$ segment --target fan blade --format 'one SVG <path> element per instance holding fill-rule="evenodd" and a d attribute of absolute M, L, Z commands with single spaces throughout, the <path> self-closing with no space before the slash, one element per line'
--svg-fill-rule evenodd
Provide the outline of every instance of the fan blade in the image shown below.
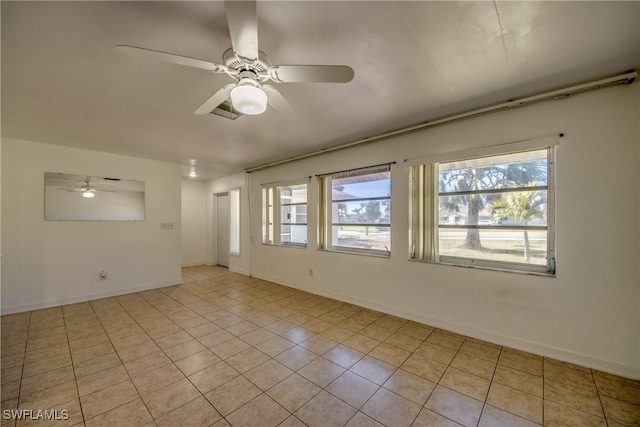
<path fill-rule="evenodd" d="M 249 64 L 253 63 L 259 58 L 258 47 L 257 14 L 255 1 L 225 1 L 225 7 L 231 39 L 234 54 L 241 60 Z"/>
<path fill-rule="evenodd" d="M 223 73 L 227 71 L 227 67 L 223 65 L 203 60 L 173 54 L 149 49 L 139 47 L 124 45 L 116 45 L 115 49 L 123 53 L 136 56 L 142 58 L 156 59 L 171 63 L 202 69 L 217 73 Z"/>
<path fill-rule="evenodd" d="M 269 85 L 263 85 L 262 87 L 267 95 L 268 99 L 268 104 L 273 108 L 279 113 L 291 120 L 299 120 L 300 117 L 298 113 L 284 97 L 273 87 Z"/>
<path fill-rule="evenodd" d="M 294 82 L 316 82 L 339 83 L 346 83 L 350 81 L 354 78 L 354 72 L 352 68 L 348 66 L 328 65 L 282 65 L 278 66 L 273 66 L 268 69 L 268 74 L 272 81 L 283 83 Z"/>
<path fill-rule="evenodd" d="M 219 105 L 227 99 L 230 95 L 231 91 L 236 85 L 235 83 L 230 83 L 222 88 L 214 94 L 208 99 L 199 107 L 195 110 L 195 114 L 202 115 L 210 113 L 212 111 Z"/>

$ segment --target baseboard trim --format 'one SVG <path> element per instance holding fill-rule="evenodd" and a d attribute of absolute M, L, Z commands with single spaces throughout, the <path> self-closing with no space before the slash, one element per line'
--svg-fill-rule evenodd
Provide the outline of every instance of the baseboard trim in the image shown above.
<path fill-rule="evenodd" d="M 200 261 L 202 262 L 195 262 L 182 264 L 182 268 L 198 266 L 205 265 L 207 265 L 205 261 Z"/>
<path fill-rule="evenodd" d="M 235 273 L 242 274 L 247 276 L 251 276 L 249 270 L 243 269 L 233 268 L 229 267 L 229 271 Z"/>
<path fill-rule="evenodd" d="M 496 344 L 582 366 L 633 379 L 640 379 L 640 367 L 632 366 L 579 353 L 517 338 L 482 329 L 454 323 L 430 317 L 423 314 L 404 310 L 356 297 L 351 297 L 341 294 L 313 287 L 300 287 L 277 278 L 253 272 L 252 276 L 257 278 L 326 297 L 353 304 L 424 324 L 449 331 Z"/>
<path fill-rule="evenodd" d="M 20 305 L 11 307 L 1 308 L 0 315 L 14 314 L 29 311 L 83 302 L 127 294 L 165 287 L 182 284 L 183 280 L 181 278 L 175 280 L 122 289 L 67 298 Z"/>

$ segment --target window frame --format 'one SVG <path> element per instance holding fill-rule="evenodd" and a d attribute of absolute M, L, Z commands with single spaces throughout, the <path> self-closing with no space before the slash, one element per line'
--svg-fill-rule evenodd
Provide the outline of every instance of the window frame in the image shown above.
<path fill-rule="evenodd" d="M 409 170 L 409 184 L 410 188 L 409 209 L 410 221 L 409 260 L 448 265 L 479 268 L 549 276 L 556 276 L 555 237 L 555 184 L 556 144 L 542 146 L 522 148 L 513 150 L 484 153 L 472 156 L 453 156 L 446 160 L 439 158 L 437 162 L 412 165 Z M 452 225 L 443 227 L 439 222 L 439 164 L 465 160 L 489 158 L 503 155 L 546 150 L 547 175 L 546 226 L 546 265 L 539 265 L 530 263 L 492 260 L 487 259 L 446 255 L 439 255 L 439 238 L 440 228 L 460 229 L 505 230 L 544 229 L 539 226 L 493 226 L 489 225 L 459 226 Z M 502 190 L 480 190 L 467 192 L 481 194 L 496 192 L 523 192 L 524 187 Z"/>
<path fill-rule="evenodd" d="M 228 191 L 229 203 L 229 255 L 239 256 L 241 252 L 241 188 L 236 188 Z"/>
<path fill-rule="evenodd" d="M 309 229 L 308 217 L 309 201 L 308 197 L 309 185 L 308 179 L 266 184 L 262 185 L 262 245 L 286 247 L 305 248 L 308 246 Z M 303 223 L 283 223 L 281 219 L 281 214 L 282 206 L 295 206 L 306 205 L 307 222 Z M 306 203 L 295 203 L 281 204 L 281 189 L 285 187 L 292 187 L 305 185 L 307 192 Z M 306 227 L 306 233 L 305 243 L 282 241 L 282 225 L 297 225 Z"/>
<path fill-rule="evenodd" d="M 392 224 L 391 215 L 388 223 L 345 223 L 333 222 L 333 206 L 334 202 L 342 202 L 355 201 L 362 202 L 367 201 L 386 200 L 391 208 L 392 198 L 392 174 L 391 167 L 392 163 L 366 167 L 331 173 L 322 175 L 318 175 L 318 181 L 320 200 L 319 216 L 318 249 L 330 252 L 372 256 L 386 258 L 390 258 L 392 249 L 391 241 L 392 239 Z M 333 200 L 333 193 L 332 180 L 346 177 L 357 176 L 370 175 L 382 172 L 389 172 L 389 197 L 383 197 L 379 196 L 371 197 L 359 197 L 354 199 L 340 200 Z M 389 229 L 389 248 L 385 251 L 377 249 L 358 248 L 333 244 L 333 226 L 370 227 L 383 227 Z"/>

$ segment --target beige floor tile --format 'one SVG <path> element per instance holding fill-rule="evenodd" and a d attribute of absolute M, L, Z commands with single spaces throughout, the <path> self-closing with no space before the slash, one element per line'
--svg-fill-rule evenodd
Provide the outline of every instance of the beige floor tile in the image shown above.
<path fill-rule="evenodd" d="M 145 396 L 168 385 L 185 378 L 184 374 L 173 364 L 169 364 L 146 372 L 138 376 L 132 378 L 137 389 L 141 396 Z"/>
<path fill-rule="evenodd" d="M 298 370 L 312 361 L 318 358 L 317 355 L 297 345 L 275 357 L 276 360 L 293 370 L 296 371 Z"/>
<path fill-rule="evenodd" d="M 539 356 L 534 355 L 517 350 L 504 347 L 498 360 L 498 364 L 522 371 L 531 374 L 541 376 L 543 375 L 543 358 Z"/>
<path fill-rule="evenodd" d="M 631 426 L 636 426 L 640 425 L 640 406 L 631 404 L 627 402 L 610 398 L 602 395 L 601 400 L 607 420 Z"/>
<path fill-rule="evenodd" d="M 321 335 L 315 335 L 309 339 L 300 343 L 299 345 L 304 348 L 318 355 L 322 355 L 339 344 L 337 342 Z"/>
<path fill-rule="evenodd" d="M 401 366 L 402 369 L 424 378 L 435 383 L 439 381 L 447 368 L 447 365 L 414 354 L 407 359 Z"/>
<path fill-rule="evenodd" d="M 109 336 L 110 340 L 114 347 L 118 352 L 130 347 L 146 344 L 153 343 L 152 339 L 143 331 L 141 331 L 132 335 L 128 335 L 120 337 Z"/>
<path fill-rule="evenodd" d="M 156 419 L 189 402 L 200 396 L 200 392 L 194 387 L 190 381 L 185 378 L 143 397 L 143 401 L 153 417 Z"/>
<path fill-rule="evenodd" d="M 274 337 L 260 343 L 254 346 L 259 350 L 268 355 L 274 357 L 295 346 L 295 344 L 279 336 L 274 336 Z"/>
<path fill-rule="evenodd" d="M 174 362 L 201 351 L 207 348 L 198 341 L 193 339 L 186 342 L 169 348 L 164 350 L 165 354 Z"/>
<path fill-rule="evenodd" d="M 283 333 L 296 326 L 296 325 L 292 323 L 285 320 L 275 320 L 278 319 L 271 316 L 267 317 L 263 317 L 262 321 L 258 321 L 257 325 L 258 324 L 262 323 L 261 327 L 262 326 L 266 329 L 278 335 Z M 254 319 L 252 319 L 252 322 L 256 323 Z"/>
<path fill-rule="evenodd" d="M 286 331 L 280 334 L 279 335 L 288 340 L 297 344 L 307 340 L 317 334 L 301 326 L 297 326 Z"/>
<path fill-rule="evenodd" d="M 373 324 L 368 326 L 359 332 L 359 334 L 369 337 L 382 342 L 390 337 L 395 331 L 390 330 L 386 328 Z"/>
<path fill-rule="evenodd" d="M 227 359 L 226 358 L 226 362 L 239 372 L 243 373 L 263 363 L 269 359 L 269 356 L 252 347 L 235 355 Z"/>
<path fill-rule="evenodd" d="M 337 325 L 335 325 L 321 332 L 321 335 L 328 338 L 332 340 L 340 343 L 344 341 L 356 333 L 348 329 Z"/>
<path fill-rule="evenodd" d="M 543 397 L 543 378 L 539 376 L 534 375 L 501 365 L 497 365 L 493 378 L 493 381 L 528 393 L 533 394 L 539 397 Z"/>
<path fill-rule="evenodd" d="M 453 359 L 456 354 L 457 350 L 456 350 L 427 342 L 423 342 L 415 351 L 414 354 L 433 360 L 443 363 L 448 365 Z"/>
<path fill-rule="evenodd" d="M 398 368 L 411 354 L 410 352 L 402 349 L 383 342 L 368 354 L 373 357 L 389 364 Z"/>
<path fill-rule="evenodd" d="M 623 401 L 640 406 L 640 382 L 627 379 L 599 372 L 594 372 L 594 378 L 597 385 L 598 391 L 601 395 L 607 396 L 611 398 Z"/>
<path fill-rule="evenodd" d="M 547 427 L 606 427 L 607 423 L 605 419 L 574 409 L 558 403 L 550 401 L 544 401 L 544 425 Z"/>
<path fill-rule="evenodd" d="M 153 341 L 147 341 L 142 344 L 137 345 L 125 348 L 117 351 L 119 357 L 123 363 L 129 362 L 140 358 L 161 350 Z"/>
<path fill-rule="evenodd" d="M 175 362 L 175 365 L 187 376 L 191 375 L 220 361 L 221 359 L 209 350 L 205 350 L 186 357 Z"/>
<path fill-rule="evenodd" d="M 490 381 L 481 377 L 462 371 L 449 366 L 438 383 L 448 388 L 478 400 L 484 401 L 487 395 L 489 389 Z"/>
<path fill-rule="evenodd" d="M 122 364 L 116 353 L 112 352 L 98 357 L 81 361 L 76 363 L 74 361 L 74 371 L 77 379 L 85 376 L 110 368 L 121 365 Z"/>
<path fill-rule="evenodd" d="M 60 355 L 28 362 L 25 362 L 22 376 L 25 378 L 54 370 L 66 366 L 71 365 L 72 361 L 70 353 Z"/>
<path fill-rule="evenodd" d="M 411 425 L 420 411 L 421 406 L 381 387 L 362 408 L 361 411 L 367 415 L 387 426 L 406 427 Z"/>
<path fill-rule="evenodd" d="M 289 416 L 289 413 L 266 394 L 262 394 L 255 398 L 226 417 L 230 424 L 235 427 L 253 427 L 257 426 L 268 427 L 277 426 Z"/>
<path fill-rule="evenodd" d="M 67 342 L 64 341 L 56 344 L 35 349 L 35 350 L 28 348 L 24 356 L 24 363 L 28 365 L 28 364 L 39 361 L 56 356 L 61 356 L 70 354 L 70 348 Z M 23 353 L 18 356 L 18 361 L 22 361 L 22 357 Z M 13 366 L 8 362 L 6 366 Z M 2 366 L 5 366 L 4 362 Z"/>
<path fill-rule="evenodd" d="M 544 380 L 544 399 L 565 405 L 591 414 L 599 417 L 603 417 L 602 407 L 598 395 L 581 388 L 573 387 L 569 385 L 549 380 Z"/>
<path fill-rule="evenodd" d="M 464 341 L 465 337 L 460 335 L 447 333 L 439 330 L 435 330 L 426 340 L 426 342 L 442 346 L 443 347 L 449 348 L 457 351 L 462 345 Z"/>
<path fill-rule="evenodd" d="M 119 365 L 114 367 L 86 376 L 77 379 L 77 385 L 79 394 L 81 397 L 126 381 L 130 379 L 126 371 L 122 365 Z"/>
<path fill-rule="evenodd" d="M 345 369 L 323 358 L 317 358 L 297 371 L 298 373 L 310 381 L 322 388 L 324 388 L 344 372 Z"/>
<path fill-rule="evenodd" d="M 71 350 L 72 358 L 74 364 L 91 359 L 98 357 L 103 356 L 110 353 L 116 352 L 110 343 L 106 342 L 94 346 L 76 350 Z"/>
<path fill-rule="evenodd" d="M 460 427 L 461 425 L 447 418 L 428 409 L 423 408 L 418 415 L 416 419 L 412 425 L 412 427 Z M 506 426 L 491 426 L 494 427 L 508 427 Z"/>
<path fill-rule="evenodd" d="M 346 371 L 326 388 L 327 391 L 357 409 L 361 408 L 372 395 L 379 389 L 379 385 L 372 382 L 349 371 Z"/>
<path fill-rule="evenodd" d="M 81 397 L 82 410 L 85 418 L 89 419 L 129 402 L 138 399 L 139 395 L 130 379 Z"/>
<path fill-rule="evenodd" d="M 349 370 L 379 385 L 381 385 L 393 374 L 396 369 L 395 367 L 387 363 L 371 357 L 369 356 L 365 356 L 358 362 L 352 366 Z"/>
<path fill-rule="evenodd" d="M 539 424 L 543 423 L 543 400 L 538 397 L 494 382 L 491 385 L 487 398 L 486 403 L 498 408 L 527 419 Z"/>
<path fill-rule="evenodd" d="M 321 388 L 299 375 L 294 373 L 268 390 L 267 394 L 284 408 L 293 413 L 318 393 L 321 391 Z"/>
<path fill-rule="evenodd" d="M 75 381 L 69 381 L 52 387 L 26 395 L 21 395 L 19 401 L 19 409 L 31 409 L 50 408 L 62 403 L 79 398 Z"/>
<path fill-rule="evenodd" d="M 488 379 L 492 379 L 497 364 L 481 359 L 462 353 L 458 353 L 451 362 L 450 366 L 454 367 L 460 370 Z"/>
<path fill-rule="evenodd" d="M 239 376 L 234 379 L 224 384 L 205 394 L 206 398 L 215 408 L 220 414 L 225 417 L 248 402 L 261 394 L 261 390 L 242 376 Z"/>
<path fill-rule="evenodd" d="M 346 346 L 340 344 L 325 353 L 322 357 L 335 363 L 343 368 L 348 369 L 365 356 L 365 354 L 361 352 Z"/>
<path fill-rule="evenodd" d="M 371 351 L 381 343 L 381 341 L 361 334 L 362 333 L 357 333 L 349 338 L 343 342 L 343 344 L 361 352 L 365 353 L 369 353 Z"/>
<path fill-rule="evenodd" d="M 85 421 L 86 427 L 110 427 L 114 426 L 125 427 L 137 427 L 145 425 L 147 423 L 152 422 L 152 418 L 141 399 L 137 399 L 115 408 Z"/>
<path fill-rule="evenodd" d="M 25 395 L 58 385 L 66 382 L 75 380 L 75 377 L 72 364 L 67 366 L 49 371 L 23 379 L 20 388 L 20 393 Z M 6 400 L 8 397 L 4 390 L 4 380 L 3 385 L 2 400 Z"/>
<path fill-rule="evenodd" d="M 356 413 L 355 409 L 325 391 L 322 391 L 314 397 L 293 414 L 310 427 L 336 427 L 345 425 Z"/>
<path fill-rule="evenodd" d="M 542 425 L 502 410 L 489 405 L 485 405 L 479 422 L 478 427 L 495 427 L 499 426 L 520 427 L 536 427 Z"/>
<path fill-rule="evenodd" d="M 564 366 L 546 361 L 544 363 L 544 374 L 545 380 L 549 380 L 581 388 L 593 393 L 597 392 L 593 375 L 588 371 L 577 370 Z"/>
<path fill-rule="evenodd" d="M 332 324 L 326 321 L 319 319 L 313 319 L 303 325 L 305 328 L 312 332 L 317 334 L 322 332 L 328 329 L 332 326 L 334 326 Z"/>
<path fill-rule="evenodd" d="M 358 411 L 349 421 L 344 427 L 386 427 L 381 424 L 375 420 L 361 412 Z"/>
<path fill-rule="evenodd" d="M 441 386 L 437 386 L 433 393 L 427 401 L 424 407 L 425 408 L 467 427 L 476 426 L 480 418 L 483 406 L 483 403 L 479 401 Z"/>
<path fill-rule="evenodd" d="M 433 328 L 422 325 L 418 325 L 409 323 L 402 326 L 397 332 L 399 332 L 412 337 L 422 340 L 426 339 L 434 330 Z"/>
<path fill-rule="evenodd" d="M 244 373 L 244 376 L 257 386 L 264 391 L 269 389 L 292 374 L 294 372 L 282 364 L 273 359 L 272 359 Z"/>
<path fill-rule="evenodd" d="M 225 362 L 222 361 L 196 373 L 190 376 L 189 375 L 189 380 L 197 387 L 200 392 L 204 394 L 237 377 L 240 374 Z"/>
<path fill-rule="evenodd" d="M 156 344 L 162 349 L 165 349 L 190 341 L 193 337 L 187 333 L 183 331 L 181 331 L 174 334 L 168 335 L 161 338 L 155 339 Z"/>
<path fill-rule="evenodd" d="M 278 427 L 306 427 L 306 425 L 301 421 L 293 415 L 290 415 L 286 420 L 281 423 Z"/>
<path fill-rule="evenodd" d="M 238 338 L 235 337 L 223 342 L 215 345 L 209 348 L 213 353 L 221 359 L 225 360 L 241 352 L 251 348 L 251 346 L 245 342 Z"/>
<path fill-rule="evenodd" d="M 15 380 L 17 381 L 2 383 L 0 391 L 0 396 L 2 400 L 9 400 L 17 398 L 19 396 L 20 388 L 20 380 Z"/>
<path fill-rule="evenodd" d="M 146 332 L 152 339 L 157 340 L 170 335 L 176 334 L 181 332 L 183 330 L 179 326 L 172 322 L 170 324 L 166 324 L 155 328 L 146 329 Z"/>
<path fill-rule="evenodd" d="M 230 333 L 225 330 L 220 330 L 215 332 L 208 334 L 198 338 L 198 339 L 204 346 L 208 347 L 212 347 L 216 345 L 224 342 L 234 338 L 234 335 Z"/>
<path fill-rule="evenodd" d="M 436 384 L 423 378 L 400 369 L 395 372 L 383 385 L 383 387 L 422 406 L 431 394 L 434 389 Z"/>
<path fill-rule="evenodd" d="M 462 345 L 459 350 L 461 352 L 493 363 L 497 363 L 499 357 L 502 349 L 491 346 L 484 345 L 474 341 L 466 340 Z"/>
<path fill-rule="evenodd" d="M 221 416 L 204 397 L 200 396 L 190 402 L 156 419 L 155 422 L 158 427 L 171 427 L 187 425 L 190 427 L 207 427 L 220 420 Z"/>
<path fill-rule="evenodd" d="M 170 359 L 166 357 L 164 353 L 159 351 L 124 364 L 130 376 L 134 377 L 139 376 L 147 372 L 155 369 L 162 366 L 165 366 L 171 363 Z"/>

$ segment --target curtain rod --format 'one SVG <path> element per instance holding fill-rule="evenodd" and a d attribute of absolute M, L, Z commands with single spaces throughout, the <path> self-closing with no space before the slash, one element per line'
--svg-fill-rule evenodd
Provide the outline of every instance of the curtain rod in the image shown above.
<path fill-rule="evenodd" d="M 517 108 L 549 100 L 563 99 L 573 95 L 620 84 L 631 84 L 637 79 L 637 71 L 632 71 L 627 73 L 578 85 L 539 94 L 469 111 L 422 123 L 409 127 L 362 139 L 348 143 L 277 161 L 244 170 L 249 173 L 287 163 L 332 152 L 346 149 L 351 147 L 370 143 L 396 136 L 404 135 L 428 128 L 484 115 L 513 108 Z"/>

